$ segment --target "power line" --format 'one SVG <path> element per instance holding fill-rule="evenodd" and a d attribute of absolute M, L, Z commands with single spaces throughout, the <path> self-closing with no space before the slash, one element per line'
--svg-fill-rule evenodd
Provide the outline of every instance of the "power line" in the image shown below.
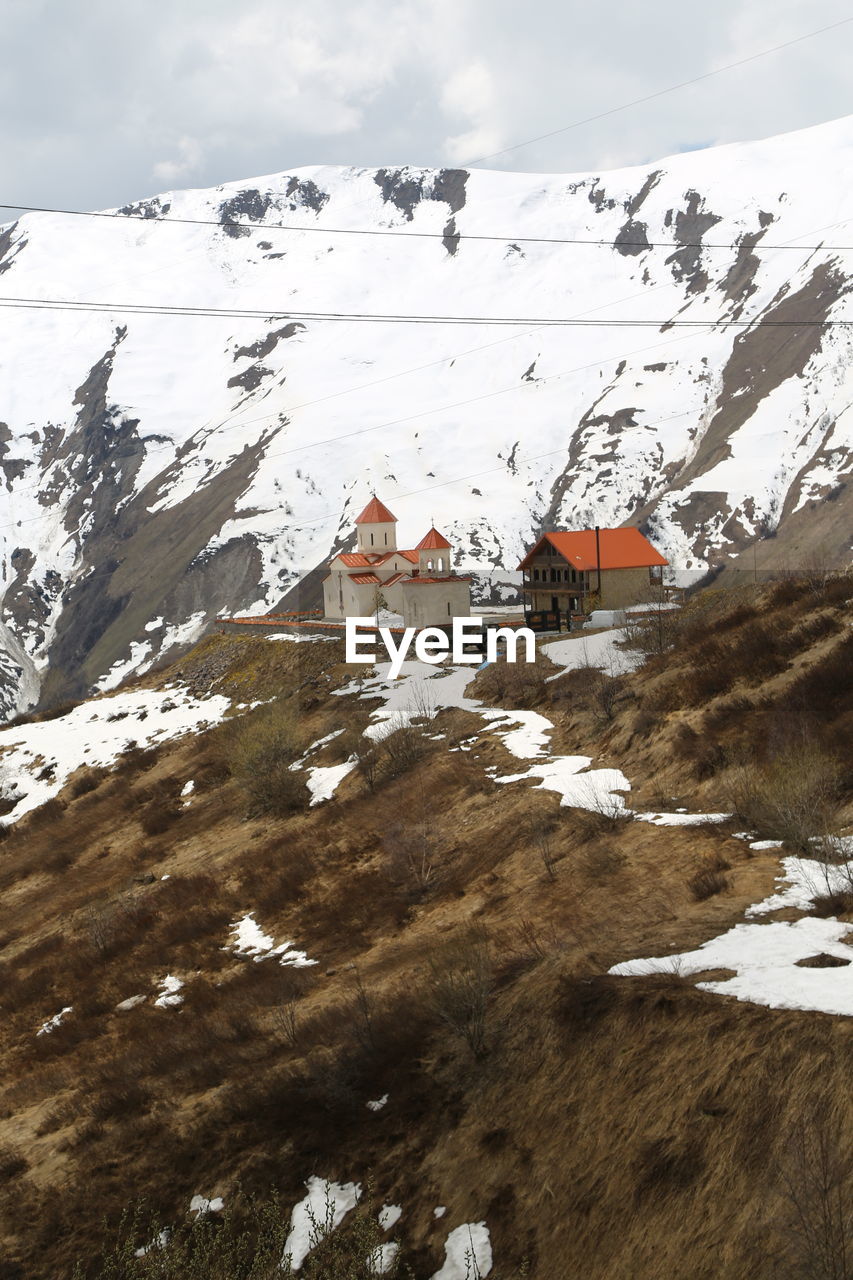
<path fill-rule="evenodd" d="M 374 313 L 235 308 L 168 304 L 141 304 L 0 296 L 0 307 L 15 309 L 150 315 L 198 318 L 260 319 L 272 321 L 300 321 L 349 323 L 511 326 L 605 328 L 660 328 L 682 327 L 705 328 L 749 328 L 760 318 L 730 319 L 719 317 L 711 320 L 649 319 L 587 319 L 575 317 L 492 316 L 476 315 L 444 315 L 429 313 Z M 853 319 L 816 319 L 805 317 L 791 320 L 760 319 L 761 324 L 768 327 L 792 328 L 817 327 L 850 327 Z"/>
<path fill-rule="evenodd" d="M 506 462 L 474 473 L 470 473 L 415 490 L 400 492 L 388 500 L 395 503 L 407 498 L 462 483 L 507 470 Z M 311 521 L 288 526 L 288 532 L 309 529 L 325 523 L 329 520 L 340 516 L 340 511 L 330 511 Z M 113 574 L 119 571 L 124 563 L 122 560 L 117 567 L 105 566 L 77 579 L 68 585 L 85 584 L 102 574 Z M 566 452 L 567 446 L 563 445 L 557 448 L 516 460 L 514 465 L 518 466 Z M 687 410 L 644 425 L 650 429 L 690 415 L 693 410 Z"/>
<path fill-rule="evenodd" d="M 288 407 L 276 412 L 238 421 L 236 412 L 230 415 L 213 429 L 217 436 L 261 421 L 280 420 L 290 414 L 343 396 L 372 388 L 411 374 L 421 372 L 484 350 L 540 332 L 540 328 L 534 327 L 526 331 L 460 352 L 451 353 L 436 360 L 349 388 Z M 608 302 L 582 312 L 577 318 L 592 314 L 640 297 L 645 297 L 650 293 L 676 287 L 674 281 L 667 281 L 663 283 Z M 210 427 L 214 419 L 209 419 L 191 434 L 196 435 Z M 803 233 L 800 238 L 829 228 L 824 227 L 809 230 Z M 157 451 L 155 446 L 148 446 L 148 452 Z M 609 357 L 602 364 L 621 357 Z M 634 351 L 622 354 L 633 355 Z M 232 426 L 227 426 L 227 422 L 233 422 Z M 786 242 L 785 247 L 792 242 Z M 640 348 L 646 350 L 655 348 Z M 594 366 L 582 366 L 586 368 Z"/>
<path fill-rule="evenodd" d="M 155 223 L 196 226 L 208 226 L 220 229 L 232 228 L 257 232 L 294 232 L 338 236 L 377 237 L 395 239 L 446 240 L 447 232 L 380 228 L 347 228 L 278 223 L 253 223 L 235 220 L 200 219 L 165 216 L 145 217 L 141 215 L 12 204 L 0 204 L 0 209 L 5 209 L 83 218 L 117 220 L 126 223 L 135 221 L 148 225 Z M 678 241 L 620 240 L 617 247 L 613 239 L 555 236 L 529 236 L 471 233 L 459 230 L 453 233 L 452 238 L 469 241 L 506 244 L 556 245 L 616 248 L 664 249 L 674 253 L 691 249 L 759 252 L 792 249 L 806 252 L 820 250 L 844 252 L 853 250 L 853 245 L 800 245 L 790 242 L 745 244 L 723 241 Z M 853 219 L 844 219 L 824 229 L 845 225 Z"/>
<path fill-rule="evenodd" d="M 294 448 L 265 454 L 264 461 L 305 451 L 312 448 L 339 442 L 422 418 L 469 406 L 468 405 L 546 383 L 554 382 L 577 373 L 593 369 L 637 355 L 670 347 L 676 342 L 688 340 L 700 335 L 688 334 L 680 337 L 613 354 L 604 360 L 595 361 L 538 379 L 533 384 L 520 381 L 510 386 L 420 412 L 407 417 L 388 421 L 369 427 L 357 429 L 328 439 L 316 440 Z M 0 531 L 43 520 L 44 516 L 40 515 L 0 525 Z M 288 531 L 310 527 L 324 522 L 328 516 L 304 525 L 288 525 Z M 556 453 L 565 451 L 565 445 L 560 448 L 549 452 Z M 148 453 L 159 451 L 155 446 L 147 448 Z M 458 483 L 455 479 L 444 484 Z M 164 451 L 171 446 L 161 446 Z M 686 416 L 681 414 L 674 417 Z"/>
<path fill-rule="evenodd" d="M 354 235 L 397 238 L 443 239 L 446 233 L 380 229 L 333 228 L 275 223 L 264 224 L 230 219 L 197 219 L 105 211 L 91 211 L 13 203 L 0 203 L 0 209 L 91 218 L 204 226 L 260 232 L 293 231 L 334 235 Z M 700 75 L 672 85 L 553 130 L 465 162 L 457 167 L 465 169 L 622 112 L 768 56 L 851 23 L 853 18 L 847 18 L 811 31 Z M 525 237 L 460 233 L 459 237 L 468 240 L 507 243 L 550 244 L 571 244 L 612 247 L 612 241 L 569 237 Z M 673 244 L 667 242 L 623 241 L 625 247 L 684 249 L 692 248 L 737 249 L 738 245 L 718 242 Z M 768 244 L 749 247 L 765 250 L 793 247 L 786 244 Z M 826 248 L 848 251 L 852 246 L 801 246 L 805 248 Z"/>

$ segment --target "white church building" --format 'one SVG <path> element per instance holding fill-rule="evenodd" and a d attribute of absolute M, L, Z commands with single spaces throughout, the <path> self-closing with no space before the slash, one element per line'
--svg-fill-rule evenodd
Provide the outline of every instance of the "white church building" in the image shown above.
<path fill-rule="evenodd" d="M 453 617 L 470 616 L 470 579 L 453 573 L 452 548 L 448 540 L 433 527 L 413 549 L 398 549 L 396 531 L 397 519 L 375 495 L 356 519 L 357 551 L 338 554 L 330 561 L 328 574 L 323 581 L 325 617 L 330 620 L 374 616 L 380 608 L 401 616 L 405 626 L 424 627 L 451 624 Z"/>

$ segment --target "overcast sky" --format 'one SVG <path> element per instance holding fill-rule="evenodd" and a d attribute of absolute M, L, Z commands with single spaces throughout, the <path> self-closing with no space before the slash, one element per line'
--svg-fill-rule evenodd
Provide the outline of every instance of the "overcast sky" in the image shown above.
<path fill-rule="evenodd" d="M 91 208 L 112 206 L 174 187 L 210 185 L 310 164 L 458 165 L 630 101 L 850 16 L 843 0 L 644 0 L 279 0 L 0 0 L 0 201 Z M 853 23 L 732 71 L 491 160 L 487 167 L 566 172 L 650 161 L 680 150 L 783 132 L 853 113 Z"/>

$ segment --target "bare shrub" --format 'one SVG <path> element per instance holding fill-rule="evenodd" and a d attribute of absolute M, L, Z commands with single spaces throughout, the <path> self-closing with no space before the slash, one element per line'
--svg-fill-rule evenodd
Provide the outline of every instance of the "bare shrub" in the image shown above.
<path fill-rule="evenodd" d="M 582 861 L 582 865 L 589 878 L 595 882 L 603 882 L 611 879 L 624 869 L 627 863 L 627 855 L 613 845 L 596 843 L 586 849 Z"/>
<path fill-rule="evenodd" d="M 102 768 L 84 768 L 76 773 L 70 785 L 70 796 L 75 799 L 90 793 L 98 788 L 107 775 L 109 770 Z"/>
<path fill-rule="evenodd" d="M 549 879 L 556 880 L 556 871 L 559 855 L 555 840 L 555 825 L 550 819 L 544 816 L 537 816 L 530 820 L 527 827 L 527 838 L 531 847 L 537 854 Z"/>
<path fill-rule="evenodd" d="M 850 1280 L 853 1275 L 853 1201 L 851 1197 L 851 1167 L 849 1147 L 839 1141 L 837 1127 L 824 1106 L 814 1114 L 801 1120 L 791 1134 L 780 1167 L 780 1176 L 788 1207 L 787 1233 L 789 1246 L 784 1274 L 792 1280 Z"/>
<path fill-rule="evenodd" d="M 673 608 L 667 599 L 664 589 L 660 588 L 647 603 L 647 612 L 626 613 L 622 629 L 622 639 L 626 647 L 649 656 L 662 653 L 673 647 L 679 638 L 683 629 L 680 609 Z"/>
<path fill-rule="evenodd" d="M 510 663 L 503 658 L 492 663 L 476 676 L 475 694 L 488 702 L 506 704 L 512 707 L 526 708 L 538 705 L 544 700 L 546 692 L 546 681 L 554 672 L 553 666 L 538 656 L 535 663 L 520 662 Z"/>
<path fill-rule="evenodd" d="M 291 1049 L 298 1049 L 300 1041 L 300 1028 L 296 1001 L 289 999 L 276 1006 L 273 1016 L 274 1025 L 277 1031 Z"/>
<path fill-rule="evenodd" d="M 493 981 L 493 970 L 488 937 L 482 929 L 473 928 L 432 949 L 428 957 L 428 993 L 435 1016 L 454 1032 L 462 1036 L 474 1056 L 479 1058 L 485 1051 L 486 1012 Z"/>
<path fill-rule="evenodd" d="M 741 820 L 763 838 L 780 839 L 793 848 L 808 853 L 813 838 L 824 836 L 833 829 L 839 806 L 839 770 L 836 762 L 817 747 L 804 747 L 797 749 L 787 749 L 766 765 L 744 765 L 734 772 L 728 787 L 728 802 Z"/>
<path fill-rule="evenodd" d="M 379 740 L 379 748 L 381 755 L 381 763 L 379 767 L 384 778 L 391 780 L 409 771 L 424 755 L 426 748 L 423 729 L 407 720 L 404 715 L 398 715 L 389 720 L 387 730 Z"/>
<path fill-rule="evenodd" d="M 673 738 L 673 745 L 679 758 L 690 762 L 694 775 L 701 781 L 713 776 L 725 766 L 727 757 L 724 748 L 707 733 L 699 734 L 689 725 L 682 723 L 678 728 Z"/>
<path fill-rule="evenodd" d="M 380 1273 L 392 1279 L 400 1274 L 398 1257 L 384 1258 L 380 1247 L 388 1240 L 377 1220 L 377 1208 L 369 1191 L 338 1227 L 334 1227 L 334 1206 L 329 1196 L 322 1213 L 309 1215 L 309 1254 L 299 1269 L 293 1267 L 286 1248 L 291 1216 L 277 1196 L 253 1197 L 237 1189 L 219 1212 L 190 1214 L 168 1223 L 144 1201 L 125 1209 L 117 1226 L 94 1267 L 90 1258 L 77 1261 L 71 1280 L 178 1280 L 296 1280 L 375 1280 Z"/>
<path fill-rule="evenodd" d="M 179 804 L 174 801 L 168 802 L 154 799 L 144 806 L 140 813 L 140 824 L 145 835 L 151 837 L 163 834 L 181 817 L 182 810 Z"/>
<path fill-rule="evenodd" d="M 105 957 L 109 952 L 117 931 L 117 914 L 114 906 L 104 902 L 93 902 L 88 905 L 83 913 L 87 935 L 93 949 L 100 957 Z"/>
<path fill-rule="evenodd" d="M 621 829 L 633 820 L 633 816 L 621 796 L 615 793 L 602 791 L 589 784 L 582 808 L 573 808 L 571 814 L 572 830 L 582 843 L 605 834 L 611 834 Z"/>
<path fill-rule="evenodd" d="M 428 798 L 422 779 L 419 784 L 416 801 L 409 810 L 406 818 L 387 827 L 383 840 L 388 871 L 394 881 L 402 882 L 421 895 L 433 885 L 438 876 L 447 851 L 448 842 L 445 824 Z"/>
<path fill-rule="evenodd" d="M 246 718 L 236 731 L 230 750 L 229 766 L 231 773 L 246 795 L 249 815 L 286 816 L 307 806 L 309 795 L 305 782 L 291 766 L 300 755 L 305 745 L 304 734 L 293 711 L 278 702 L 263 707 L 260 712 Z"/>
<path fill-rule="evenodd" d="M 365 736 L 359 729 L 353 728 L 338 741 L 349 759 L 354 758 L 359 772 L 369 792 L 374 792 L 380 777 L 381 755 L 378 744 L 372 739 Z"/>
<path fill-rule="evenodd" d="M 712 855 L 704 859 L 702 863 L 688 880 L 688 887 L 695 901 L 703 901 L 724 891 L 729 887 L 729 881 L 724 873 L 729 864 L 724 860 Z"/>
<path fill-rule="evenodd" d="M 0 1147 L 0 1184 L 7 1182 L 25 1172 L 29 1166 L 28 1162 L 21 1152 L 16 1149 L 5 1147 Z"/>

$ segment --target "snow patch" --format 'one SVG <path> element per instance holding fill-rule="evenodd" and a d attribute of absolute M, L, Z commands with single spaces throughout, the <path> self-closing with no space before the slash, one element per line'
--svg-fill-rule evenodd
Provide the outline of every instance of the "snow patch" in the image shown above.
<path fill-rule="evenodd" d="M 73 1006 L 68 1006 L 63 1008 L 56 1014 L 42 1025 L 36 1034 L 39 1036 L 50 1034 L 60 1026 L 66 1016 L 73 1011 Z"/>
<path fill-rule="evenodd" d="M 180 1006 L 183 1002 L 184 997 L 179 993 L 184 986 L 183 980 L 173 975 L 167 975 L 158 983 L 162 994 L 153 1002 L 156 1008 L 171 1008 Z"/>
<path fill-rule="evenodd" d="M 311 1250 L 328 1234 L 339 1226 L 343 1219 L 357 1204 L 361 1195 L 361 1185 L 354 1183 L 340 1184 L 313 1175 L 307 1182 L 308 1194 L 292 1209 L 289 1232 L 284 1248 L 283 1261 L 288 1261 L 294 1271 L 299 1270 Z"/>
<path fill-rule="evenodd" d="M 233 937 L 229 947 L 241 958 L 252 959 L 256 962 L 271 958 L 278 958 L 281 965 L 296 967 L 308 967 L 316 965 L 318 961 L 309 959 L 304 951 L 296 950 L 290 941 L 279 944 L 269 935 L 265 934 L 254 918 L 254 912 L 249 912 L 235 922 L 230 927 Z"/>
<path fill-rule="evenodd" d="M 18 800 L 13 809 L 0 818 L 0 823 L 7 826 L 59 794 L 73 772 L 84 764 L 93 767 L 108 767 L 133 744 L 142 747 L 164 742 L 219 722 L 230 706 L 229 698 L 217 694 L 200 700 L 176 685 L 162 690 L 137 689 L 85 702 L 53 720 L 0 729 L 0 797 Z"/>
<path fill-rule="evenodd" d="M 450 1232 L 445 1243 L 445 1262 L 438 1272 L 434 1273 L 432 1280 L 470 1280 L 474 1277 L 486 1277 L 491 1271 L 493 1260 L 489 1232 L 485 1222 L 463 1224 Z"/>

